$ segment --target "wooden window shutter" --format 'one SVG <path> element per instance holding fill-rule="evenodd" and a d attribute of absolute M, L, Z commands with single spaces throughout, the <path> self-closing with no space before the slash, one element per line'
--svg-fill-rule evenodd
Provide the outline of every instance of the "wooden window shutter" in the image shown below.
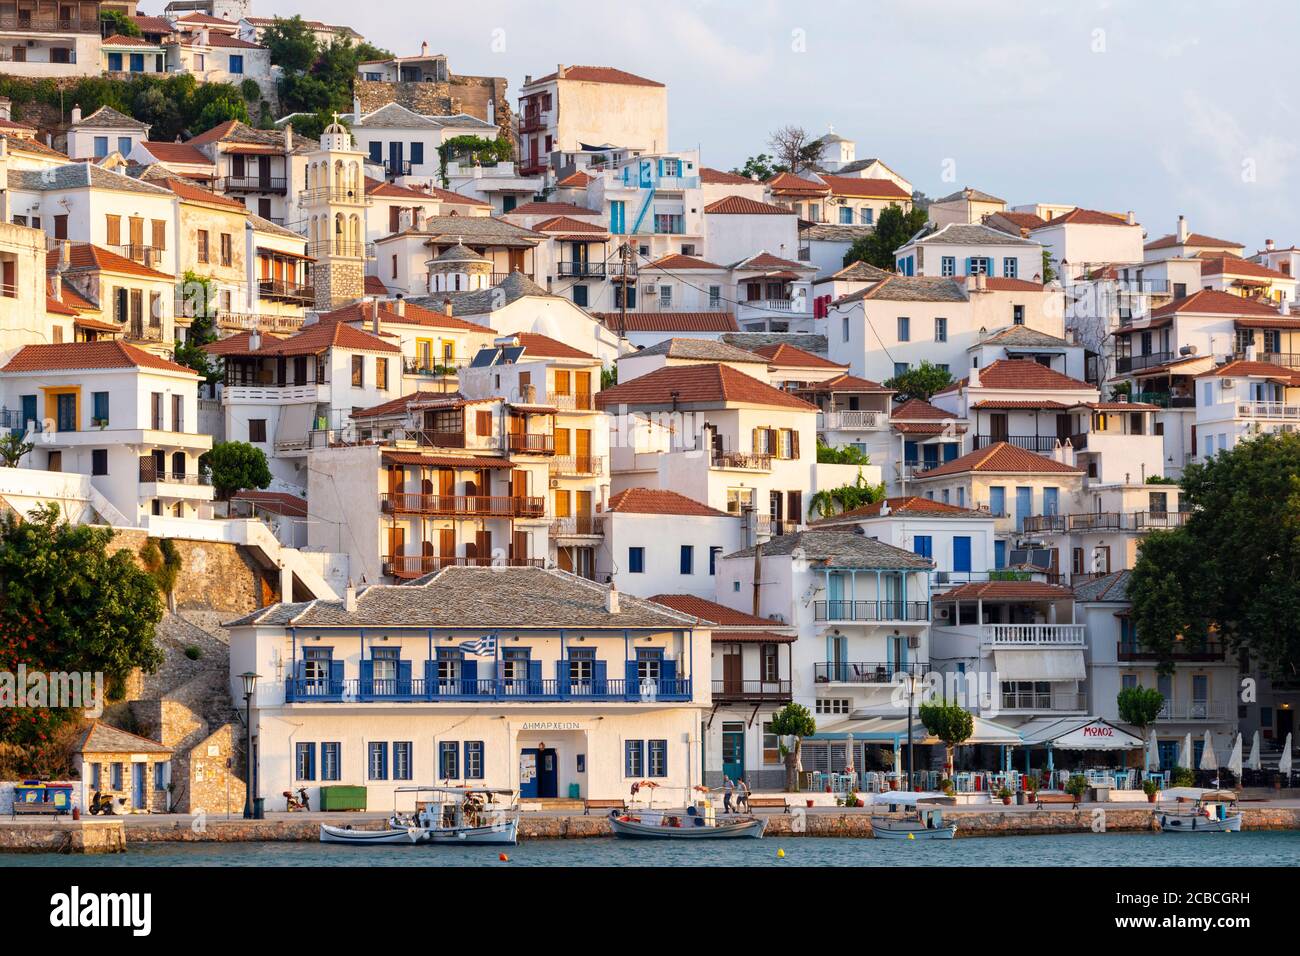
<path fill-rule="evenodd" d="M 797 460 L 800 456 L 799 433 L 796 429 L 792 429 L 790 433 L 791 435 L 791 457 Z"/>
<path fill-rule="evenodd" d="M 480 437 L 490 437 L 492 434 L 492 413 L 489 411 L 476 411 L 476 434 Z"/>
<path fill-rule="evenodd" d="M 165 238 L 166 234 L 166 224 L 164 220 L 151 220 L 151 244 L 154 249 L 161 250 L 166 248 Z"/>
<path fill-rule="evenodd" d="M 117 246 L 121 245 L 121 219 L 119 215 L 108 214 L 106 217 L 106 226 L 107 236 L 106 241 L 109 246 Z"/>

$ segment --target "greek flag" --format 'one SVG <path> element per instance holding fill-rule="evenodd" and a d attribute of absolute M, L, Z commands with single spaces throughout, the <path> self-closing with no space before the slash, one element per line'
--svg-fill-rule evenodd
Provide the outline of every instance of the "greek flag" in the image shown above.
<path fill-rule="evenodd" d="M 462 651 L 477 656 L 494 656 L 496 652 L 496 635 L 486 635 L 476 640 L 464 642 L 459 646 Z"/>

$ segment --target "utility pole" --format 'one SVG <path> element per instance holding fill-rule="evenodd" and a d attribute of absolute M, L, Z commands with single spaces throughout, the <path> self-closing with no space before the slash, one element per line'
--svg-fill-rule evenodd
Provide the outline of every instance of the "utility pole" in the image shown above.
<path fill-rule="evenodd" d="M 622 293 L 620 300 L 620 318 L 619 333 L 620 337 L 626 338 L 626 318 L 631 260 L 631 251 L 629 243 L 625 241 L 620 246 Z"/>

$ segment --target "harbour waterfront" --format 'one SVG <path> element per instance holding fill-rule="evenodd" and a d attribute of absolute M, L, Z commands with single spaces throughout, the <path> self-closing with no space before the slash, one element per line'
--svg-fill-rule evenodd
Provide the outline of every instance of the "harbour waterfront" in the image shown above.
<path fill-rule="evenodd" d="M 342 847 L 305 843 L 217 843 L 195 844 L 153 843 L 133 845 L 127 854 L 104 856 L 45 854 L 0 855 L 0 868 L 13 867 L 418 867 L 521 866 L 534 867 L 732 866 L 755 867 L 786 866 L 872 867 L 921 866 L 989 867 L 1158 866 L 1236 867 L 1295 866 L 1300 858 L 1300 830 L 1221 834 L 1203 837 L 1148 833 L 1074 834 L 969 839 L 939 843 L 924 841 L 879 841 L 845 838 L 725 841 L 704 846 L 673 843 L 633 843 L 607 838 L 526 841 L 509 850 L 503 862 L 495 849 L 465 847 Z"/>

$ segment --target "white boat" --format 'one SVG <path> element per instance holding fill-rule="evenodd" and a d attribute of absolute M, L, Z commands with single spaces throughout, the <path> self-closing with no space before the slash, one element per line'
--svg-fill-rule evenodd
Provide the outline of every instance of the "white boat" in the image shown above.
<path fill-rule="evenodd" d="M 400 787 L 394 793 L 416 793 L 417 812 L 405 816 L 395 813 L 389 825 L 395 827 L 406 825 L 418 831 L 417 843 L 439 845 L 517 845 L 520 815 L 514 791 L 490 788 L 444 787 Z M 428 796 L 420 807 L 420 794 Z"/>
<path fill-rule="evenodd" d="M 754 817 L 718 820 L 711 805 L 689 807 L 684 811 L 649 810 L 631 811 L 610 811 L 609 822 L 614 835 L 621 838 L 646 839 L 709 840 L 713 839 L 762 838 L 767 821 Z"/>
<path fill-rule="evenodd" d="M 911 809 L 907 815 L 900 817 L 872 815 L 871 820 L 873 838 L 883 839 L 910 839 L 953 840 L 957 829 L 956 824 L 943 822 L 942 809 L 935 807 L 921 807 L 922 803 L 946 798 L 946 794 L 931 792 L 892 792 L 872 794 L 871 804 L 887 806 L 889 813 Z"/>
<path fill-rule="evenodd" d="M 1239 832 L 1242 826 L 1243 814 L 1236 807 L 1236 794 L 1230 791 L 1210 790 L 1199 788 L 1173 788 L 1162 792 L 1162 797 L 1194 801 L 1192 808 L 1162 809 L 1156 810 L 1156 818 L 1162 832 L 1196 833 Z"/>
<path fill-rule="evenodd" d="M 384 830 L 365 830 L 320 824 L 320 842 L 356 845 L 414 845 L 420 841 L 420 829 L 415 827 L 390 827 Z"/>

